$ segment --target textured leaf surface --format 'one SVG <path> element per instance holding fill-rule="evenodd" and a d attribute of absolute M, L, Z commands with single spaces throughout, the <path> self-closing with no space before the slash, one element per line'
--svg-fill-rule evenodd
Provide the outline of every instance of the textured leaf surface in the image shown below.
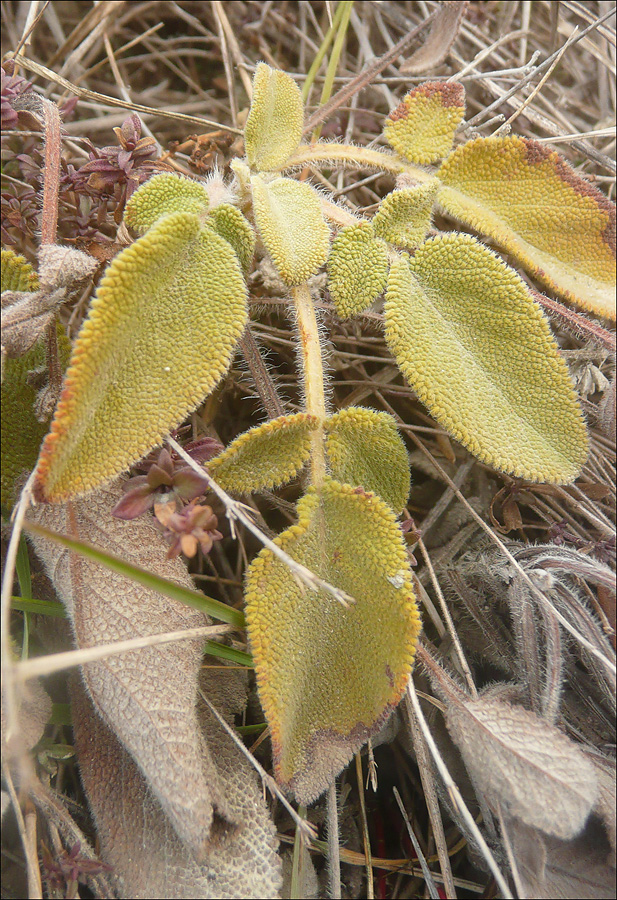
<path fill-rule="evenodd" d="M 277 543 L 300 563 L 352 596 L 356 602 L 347 609 L 323 592 L 313 592 L 300 585 L 285 565 L 266 548 L 252 562 L 247 575 L 246 613 L 261 702 L 271 730 L 276 776 L 305 805 L 318 798 L 364 742 L 381 728 L 402 695 L 411 669 L 420 623 L 412 589 L 408 558 L 393 512 L 376 496 L 326 478 L 320 493 L 312 487 L 298 504 L 298 522 L 277 538 Z"/>
<path fill-rule="evenodd" d="M 253 202 L 256 225 L 265 246 L 283 280 L 290 285 L 303 283 L 325 263 L 329 248 L 329 229 L 322 215 L 318 194 L 308 185 L 286 178 L 278 178 L 268 183 L 255 175 L 251 180 L 253 192 Z"/>
<path fill-rule="evenodd" d="M 310 456 L 311 444 L 311 434 L 318 426 L 318 418 L 301 413 L 276 418 L 251 429 L 235 439 L 223 453 L 208 462 L 207 469 L 224 490 L 239 493 L 247 493 L 272 488 L 290 480 L 298 474 Z"/>
<path fill-rule="evenodd" d="M 341 228 L 333 243 L 328 258 L 328 287 L 337 312 L 340 318 L 346 319 L 364 311 L 385 289 L 388 270 L 388 258 L 387 249 L 383 242 L 375 239 L 373 227 L 369 221 Z"/>
<path fill-rule="evenodd" d="M 37 421 L 32 411 L 37 391 L 25 382 L 28 372 L 43 365 L 45 361 L 45 348 L 41 345 L 35 347 L 23 356 L 6 360 L 3 369 L 0 412 L 1 418 L 1 499 L 2 505 L 11 508 L 15 499 L 14 492 L 15 481 L 22 471 L 31 472 L 38 457 L 40 445 L 48 430 L 50 424 Z M 22 257 L 9 250 L 1 250 L 1 291 L 37 291 L 38 279 L 30 264 Z"/>
<path fill-rule="evenodd" d="M 437 192 L 438 181 L 435 179 L 427 183 L 391 192 L 381 202 L 372 223 L 376 235 L 393 244 L 409 249 L 414 249 L 424 241 L 431 226 L 432 211 Z"/>
<path fill-rule="evenodd" d="M 505 813 L 558 838 L 569 839 L 580 833 L 594 805 L 598 790 L 594 768 L 577 746 L 561 732 L 522 707 L 516 707 L 499 700 L 480 698 L 476 700 L 448 704 L 446 718 L 449 731 L 460 750 L 476 789 L 482 793 L 493 810 L 503 809 Z"/>
<path fill-rule="evenodd" d="M 176 213 L 159 220 L 147 234 L 117 255 L 106 272 L 78 338 L 50 434 L 45 441 L 38 467 L 39 494 L 46 499 L 59 500 L 88 491 L 115 477 L 162 440 L 163 436 L 203 400 L 226 371 L 247 318 L 245 285 L 237 258 L 229 244 L 209 228 L 201 228 L 195 215 Z"/>
<path fill-rule="evenodd" d="M 598 821 L 591 818 L 582 834 L 572 840 L 566 841 L 545 835 L 519 821 L 513 820 L 506 825 L 525 897 L 535 900 L 580 900 L 604 900 L 615 895 L 615 869 L 608 841 Z"/>
<path fill-rule="evenodd" d="M 257 67 L 253 83 L 253 97 L 250 111 L 245 128 L 245 145 L 248 162 L 252 168 L 261 171 L 270 171 L 281 168 L 299 144 L 302 135 L 303 117 L 303 104 L 300 90 L 292 78 L 284 72 L 273 69 L 261 62 Z"/>
<path fill-rule="evenodd" d="M 465 93 L 461 84 L 445 82 L 427 82 L 418 86 L 405 95 L 400 105 L 390 113 L 386 120 L 384 131 L 385 137 L 396 152 L 414 163 L 427 164 L 433 163 L 447 155 L 451 149 L 455 132 L 463 118 L 465 110 Z"/>
<path fill-rule="evenodd" d="M 39 285 L 37 276 L 29 262 L 22 256 L 16 255 L 13 250 L 1 249 L 1 291 L 36 291 Z"/>
<path fill-rule="evenodd" d="M 196 715 L 197 686 L 203 643 L 200 639 L 161 645 L 116 655 L 82 668 L 82 678 L 96 709 L 133 758 L 179 837 L 199 856 L 203 852 L 215 811 L 229 821 L 231 816 L 216 773 L 216 769 L 201 736 Z M 73 554 L 54 543 L 35 536 L 30 538 L 70 616 L 77 645 L 83 648 L 136 637 L 201 626 L 209 622 L 203 614 Z M 112 517 L 110 512 L 123 493 L 118 484 L 68 504 L 41 504 L 29 516 L 43 526 L 73 535 L 190 589 L 193 585 L 184 565 L 178 559 L 166 560 L 167 545 L 151 521 L 144 518 L 128 522 Z"/>
<path fill-rule="evenodd" d="M 587 456 L 586 430 L 565 363 L 561 358 L 547 322 L 519 276 L 488 249 L 468 235 L 449 234 L 426 241 L 410 262 L 400 257 L 391 264 L 385 308 L 387 342 L 405 378 L 438 421 L 479 459 L 498 468 L 529 480 L 568 483 L 576 478 Z"/>
<path fill-rule="evenodd" d="M 243 270 L 247 270 L 252 260 L 255 247 L 255 235 L 254 231 L 246 219 L 238 209 L 230 204 L 221 204 L 212 209 L 207 221 L 221 237 L 225 239 L 232 247 L 237 255 Z"/>
<path fill-rule="evenodd" d="M 233 824 L 217 821 L 211 830 L 205 860 L 200 864 L 178 837 L 152 789 L 131 757 L 100 717 L 95 713 L 84 692 L 76 685 L 72 691 L 75 738 L 82 779 L 96 823 L 102 859 L 113 868 L 112 878 L 119 897 L 144 898 L 164 897 L 173 900 L 255 898 L 278 898 L 281 879 L 275 833 L 259 784 L 244 757 L 209 711 L 199 709 L 200 726 L 214 770 L 212 774 L 223 789 Z M 209 695 L 206 682 L 204 692 Z"/>
<path fill-rule="evenodd" d="M 387 413 L 359 407 L 351 407 L 342 410 L 326 420 L 326 448 L 332 476 L 338 481 L 355 486 L 360 486 L 379 495 L 399 515 L 406 504 L 410 488 L 410 470 L 406 448 L 398 432 L 395 420 Z"/>
<path fill-rule="evenodd" d="M 535 141 L 516 136 L 500 138 L 480 138 L 457 149 L 440 168 L 439 177 L 443 184 L 438 197 L 440 204 L 455 218 L 484 233 L 519 260 L 527 269 L 552 290 L 598 314 L 615 318 L 615 205 L 597 189 L 579 177 L 558 154 Z"/>
<path fill-rule="evenodd" d="M 203 216 L 208 209 L 209 199 L 205 187 L 201 184 L 188 178 L 171 173 L 162 173 L 154 176 L 137 189 L 127 203 L 123 221 L 127 226 L 143 234 L 161 217 L 173 213 L 191 213 L 197 216 Z"/>

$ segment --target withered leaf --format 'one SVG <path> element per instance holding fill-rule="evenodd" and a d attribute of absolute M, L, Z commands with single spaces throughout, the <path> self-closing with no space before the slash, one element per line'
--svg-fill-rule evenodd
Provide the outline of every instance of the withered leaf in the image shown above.
<path fill-rule="evenodd" d="M 594 805 L 598 791 L 597 778 L 593 767 L 576 744 L 554 726 L 548 724 L 525 709 L 496 699 L 462 700 L 448 694 L 446 720 L 449 731 L 459 748 L 477 791 L 481 792 L 491 809 L 499 810 L 549 834 L 564 840 L 572 839 L 581 832 Z"/>
<path fill-rule="evenodd" d="M 160 804 L 132 758 L 94 710 L 81 686 L 75 681 L 72 692 L 76 741 L 82 778 L 96 822 L 102 858 L 113 867 L 112 879 L 119 895 L 126 898 L 230 898 L 277 898 L 281 879 L 279 859 L 275 851 L 275 832 L 254 775 L 243 756 L 207 709 L 200 710 L 203 733 L 213 759 L 216 777 L 224 785 L 226 800 L 234 824 L 215 817 L 202 864 L 196 862 L 171 826 Z"/>
<path fill-rule="evenodd" d="M 197 682 L 201 663 L 201 642 L 188 640 L 117 655 L 82 668 L 84 683 L 97 711 L 132 756 L 181 839 L 200 857 L 215 815 L 226 819 L 229 813 L 212 760 L 198 729 L 196 709 Z M 147 589 L 37 536 L 31 539 L 69 613 L 78 647 L 85 648 L 114 641 L 208 624 L 203 614 Z M 41 524 L 91 543 L 171 581 L 192 588 L 192 581 L 180 560 L 166 560 L 167 546 L 149 519 L 126 521 L 111 517 L 111 511 L 122 495 L 120 482 L 92 494 L 84 501 L 35 507 L 32 517 Z"/>
<path fill-rule="evenodd" d="M 525 892 L 522 896 L 539 900 L 578 900 L 582 898 L 597 900 L 615 896 L 615 870 L 607 861 L 609 846 L 598 819 L 591 818 L 583 833 L 573 840 L 567 841 L 540 834 L 534 829 L 520 822 L 513 821 L 506 825 L 522 886 Z"/>
<path fill-rule="evenodd" d="M 468 4 L 467 0 L 446 0 L 441 4 L 429 33 L 423 41 L 422 46 L 404 63 L 400 67 L 401 74 L 413 75 L 428 72 L 442 63 L 446 58 L 455 40 Z"/>

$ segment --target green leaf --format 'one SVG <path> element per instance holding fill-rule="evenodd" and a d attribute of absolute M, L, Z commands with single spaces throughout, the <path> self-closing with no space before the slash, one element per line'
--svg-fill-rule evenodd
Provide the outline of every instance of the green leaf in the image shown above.
<path fill-rule="evenodd" d="M 3 292 L 8 290 L 12 291 L 33 292 L 39 289 L 38 278 L 31 265 L 27 262 L 25 258 L 16 254 L 12 250 L 1 249 L 1 291 Z"/>
<path fill-rule="evenodd" d="M 160 577 L 104 551 L 100 550 L 85 542 L 68 537 L 31 522 L 26 521 L 23 528 L 27 531 L 65 547 L 73 552 L 90 560 L 149 589 L 194 608 L 218 620 L 239 627 L 244 627 L 244 618 L 241 612 L 197 591 L 193 591 Z"/>
<path fill-rule="evenodd" d="M 243 270 L 247 271 L 253 258 L 255 247 L 255 232 L 247 220 L 238 209 L 230 204 L 224 203 L 213 208 L 210 212 L 207 221 L 216 232 L 231 245 L 239 260 Z"/>
<path fill-rule="evenodd" d="M 372 222 L 376 235 L 397 246 L 413 250 L 423 242 L 431 226 L 432 211 L 439 183 L 436 178 L 428 182 L 393 191 L 382 200 Z"/>
<path fill-rule="evenodd" d="M 190 213 L 203 218 L 209 206 L 209 198 L 204 186 L 183 176 L 165 172 L 155 175 L 137 189 L 127 203 L 123 221 L 127 226 L 142 234 L 146 232 L 160 217 L 174 213 Z"/>
<path fill-rule="evenodd" d="M 427 82 L 418 86 L 406 94 L 399 106 L 388 115 L 384 129 L 385 137 L 396 152 L 413 163 L 432 164 L 450 152 L 456 130 L 463 119 L 465 108 L 465 92 L 461 84 L 445 82 Z"/>
<path fill-rule="evenodd" d="M 468 234 L 447 234 L 428 240 L 410 261 L 404 256 L 392 262 L 385 306 L 386 340 L 404 376 L 436 419 L 479 459 L 499 469 L 533 481 L 568 483 L 576 478 L 588 454 L 586 430 L 570 378 L 546 320 L 521 278 L 493 253 Z"/>
<path fill-rule="evenodd" d="M 535 141 L 516 136 L 477 139 L 459 148 L 444 162 L 438 174 L 443 184 L 438 195 L 439 202 L 448 213 L 467 225 L 487 235 L 524 265 L 526 269 L 551 289 L 588 310 L 615 319 L 615 205 L 596 188 L 578 176 L 556 152 Z"/>
<path fill-rule="evenodd" d="M 159 220 L 146 234 L 115 257 L 102 280 L 76 342 L 70 366 L 52 426 L 41 453 L 37 473 L 37 494 L 40 499 L 58 501 L 80 495 L 111 480 L 150 450 L 211 392 L 227 369 L 247 319 L 246 290 L 237 257 L 229 244 L 191 214 L 175 213 Z"/>
<path fill-rule="evenodd" d="M 267 183 L 258 176 L 251 177 L 255 222 L 261 238 L 281 277 L 289 285 L 302 284 L 325 263 L 329 248 L 329 229 L 322 214 L 318 195 L 310 185 L 285 178 L 277 178 Z"/>
<path fill-rule="evenodd" d="M 346 609 L 323 591 L 312 592 L 294 578 L 286 565 L 268 549 L 263 549 L 250 566 L 247 575 L 246 614 L 261 703 L 271 730 L 276 778 L 304 805 L 313 802 L 330 784 L 366 740 L 381 728 L 403 694 L 412 667 L 420 623 L 413 592 L 408 556 L 393 513 L 380 498 L 327 478 L 320 491 L 312 487 L 298 503 L 298 523 L 279 536 L 276 542 L 296 560 L 353 597 L 356 602 Z"/>
<path fill-rule="evenodd" d="M 300 413 L 293 415 L 286 415 L 266 422 L 249 430 L 238 437 L 218 456 L 206 463 L 208 470 L 223 490 L 238 493 L 248 493 L 271 488 L 288 482 L 298 474 L 309 458 L 311 449 L 311 433 L 320 425 L 316 416 Z"/>
<path fill-rule="evenodd" d="M 390 414 L 360 407 L 350 407 L 342 410 L 327 419 L 325 425 L 326 433 L 326 447 L 331 473 L 335 479 L 353 486 L 359 486 L 380 496 L 398 515 L 406 505 L 410 487 L 410 470 L 406 448 L 398 432 L 396 422 Z"/>
<path fill-rule="evenodd" d="M 303 104 L 300 90 L 292 78 L 284 72 L 273 69 L 261 62 L 256 69 L 253 84 L 253 98 L 245 129 L 245 144 L 248 163 L 254 169 L 260 171 L 271 171 L 282 168 L 301 140 L 303 123 Z"/>
<path fill-rule="evenodd" d="M 356 224 L 342 228 L 333 242 L 328 259 L 328 287 L 337 312 L 340 318 L 347 319 L 364 311 L 385 290 L 388 268 L 388 256 L 387 249 L 383 241 L 375 239 L 373 227 L 369 221 Z"/>

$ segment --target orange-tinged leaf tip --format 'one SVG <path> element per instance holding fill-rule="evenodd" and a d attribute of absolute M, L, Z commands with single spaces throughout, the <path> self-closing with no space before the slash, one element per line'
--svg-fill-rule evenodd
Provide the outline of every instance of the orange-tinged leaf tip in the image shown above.
<path fill-rule="evenodd" d="M 554 151 L 535 141 L 517 136 L 476 139 L 456 149 L 443 164 L 438 173 L 442 184 L 438 196 L 439 203 L 455 218 L 485 234 L 514 256 L 540 281 L 569 300 L 600 315 L 615 319 L 615 205 L 596 188 L 583 179 Z"/>
<path fill-rule="evenodd" d="M 456 130 L 463 119 L 465 108 L 465 94 L 463 86 L 457 82 L 426 82 L 410 91 L 396 109 L 392 111 L 386 120 L 384 131 L 387 140 L 397 153 L 415 163 L 430 164 L 447 155 L 450 151 Z"/>
<path fill-rule="evenodd" d="M 263 549 L 250 566 L 247 576 L 246 613 L 261 702 L 271 730 L 276 776 L 304 805 L 315 801 L 368 738 L 379 730 L 399 701 L 408 682 L 421 625 L 413 592 L 408 556 L 392 510 L 378 496 L 328 478 L 320 489 L 311 488 L 298 504 L 298 523 L 279 536 L 275 542 L 301 564 L 353 597 L 356 602 L 346 609 L 327 593 L 303 588 L 286 565 L 268 549 Z"/>

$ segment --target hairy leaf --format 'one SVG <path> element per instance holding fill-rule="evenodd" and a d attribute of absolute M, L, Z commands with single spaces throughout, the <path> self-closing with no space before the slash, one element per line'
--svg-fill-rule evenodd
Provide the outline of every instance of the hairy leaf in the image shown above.
<path fill-rule="evenodd" d="M 273 69 L 264 63 L 259 63 L 256 69 L 253 84 L 253 95 L 251 107 L 245 128 L 245 144 L 248 163 L 254 169 L 260 171 L 272 171 L 281 168 L 299 144 L 302 135 L 303 117 L 303 104 L 300 90 L 292 78 L 284 72 Z"/>
<path fill-rule="evenodd" d="M 406 448 L 398 433 L 396 422 L 389 414 L 359 407 L 348 407 L 328 418 L 326 422 L 326 448 L 331 471 L 335 480 L 375 492 L 399 515 L 406 504 L 410 488 L 410 470 Z"/>
<path fill-rule="evenodd" d="M 127 203 L 124 215 L 124 223 L 142 235 L 161 217 L 173 213 L 188 213 L 203 217 L 209 206 L 209 198 L 204 185 L 183 176 L 165 172 L 155 175 L 137 189 Z"/>
<path fill-rule="evenodd" d="M 319 425 L 317 418 L 306 413 L 278 417 L 249 430 L 236 438 L 224 452 L 207 463 L 208 471 L 224 490 L 239 493 L 248 493 L 271 488 L 285 483 L 297 475 L 310 456 L 311 434 Z"/>
<path fill-rule="evenodd" d="M 95 711 L 81 688 L 75 684 L 72 691 L 75 737 L 82 779 L 96 823 L 102 859 L 112 866 L 114 885 L 120 897 L 148 898 L 161 896 L 173 900 L 255 898 L 277 898 L 281 880 L 281 864 L 276 852 L 275 832 L 260 787 L 244 757 L 209 711 L 199 709 L 201 731 L 213 782 L 224 795 L 232 821 L 217 819 L 211 828 L 204 861 L 198 861 L 177 835 L 157 797 L 130 755 Z"/>
<path fill-rule="evenodd" d="M 383 241 L 375 239 L 373 227 L 369 221 L 356 224 L 342 228 L 333 242 L 328 259 L 328 287 L 337 312 L 340 318 L 347 319 L 364 311 L 385 289 L 388 270 L 388 251 Z"/>
<path fill-rule="evenodd" d="M 176 213 L 162 218 L 140 239 L 120 253 L 109 266 L 78 337 L 50 434 L 46 438 L 39 462 L 37 493 L 41 499 L 60 500 L 84 493 L 112 479 L 147 452 L 205 398 L 225 372 L 247 319 L 246 291 L 238 260 L 230 245 L 210 229 L 201 227 L 195 215 Z"/>
<path fill-rule="evenodd" d="M 82 678 L 96 709 L 133 758 L 179 837 L 199 857 L 203 852 L 215 813 L 230 821 L 230 812 L 216 776 L 216 769 L 201 736 L 196 715 L 197 684 L 201 663 L 201 640 L 155 646 L 108 657 L 105 661 L 90 663 L 82 669 Z M 206 625 L 209 620 L 201 613 L 74 554 L 59 545 L 34 535 L 30 538 L 69 614 L 78 647 L 84 648 L 119 640 Z M 86 499 L 58 505 L 42 504 L 29 515 L 44 526 L 69 533 L 187 588 L 192 588 L 192 581 L 180 560 L 166 558 L 167 545 L 151 521 L 143 518 L 128 522 L 112 517 L 110 512 L 122 494 L 119 484 L 92 494 Z"/>
<path fill-rule="evenodd" d="M 569 376 L 543 314 L 519 276 L 487 248 L 466 234 L 445 234 L 427 241 L 410 261 L 400 257 L 391 264 L 385 310 L 387 342 L 403 374 L 436 419 L 471 452 L 486 463 L 529 480 L 568 483 L 576 478 L 587 456 L 587 433 Z"/>
<path fill-rule="evenodd" d="M 277 178 L 268 183 L 256 175 L 251 179 L 255 220 L 260 236 L 280 275 L 288 285 L 302 284 L 323 265 L 327 258 L 329 247 L 329 229 L 322 215 L 318 194 L 309 185 L 286 178 Z"/>
<path fill-rule="evenodd" d="M 312 487 L 298 503 L 298 523 L 279 536 L 276 542 L 296 560 L 353 597 L 356 603 L 346 609 L 326 593 L 309 591 L 296 580 L 286 565 L 269 550 L 264 548 L 251 565 L 247 574 L 246 613 L 261 702 L 271 730 L 276 777 L 304 804 L 312 803 L 329 785 L 365 741 L 382 727 L 402 695 L 412 666 L 420 623 L 413 592 L 408 557 L 392 510 L 376 496 L 327 478 L 320 491 Z"/>
<path fill-rule="evenodd" d="M 407 61 L 400 65 L 399 70 L 402 75 L 414 75 L 433 70 L 446 59 L 458 33 L 462 19 L 468 5 L 468 0 L 443 0 L 438 10 L 428 35 L 423 36 L 422 44 Z"/>
<path fill-rule="evenodd" d="M 615 895 L 615 867 L 611 865 L 609 844 L 598 821 L 592 818 L 583 832 L 571 840 L 563 840 L 545 835 L 519 821 L 513 820 L 507 823 L 507 829 L 524 896 L 538 900 L 580 900 L 604 900 Z"/>
<path fill-rule="evenodd" d="M 517 136 L 477 139 L 459 148 L 445 161 L 438 173 L 443 185 L 438 194 L 439 203 L 455 218 L 484 233 L 519 260 L 530 272 L 551 289 L 585 308 L 615 319 L 615 205 L 598 190 L 576 174 L 558 154 L 535 141 Z"/>
<path fill-rule="evenodd" d="M 33 292 L 37 290 L 39 286 L 37 276 L 29 262 L 22 256 L 15 254 L 14 251 L 7 249 L 2 249 L 0 254 L 1 262 L 1 291 L 18 291 L 23 292 L 28 291 Z"/>
<path fill-rule="evenodd" d="M 436 178 L 426 183 L 393 191 L 382 200 L 372 223 L 376 235 L 393 244 L 408 249 L 414 249 L 424 241 L 431 226 L 432 211 L 437 192 L 438 182 Z"/>
<path fill-rule="evenodd" d="M 447 155 L 451 149 L 455 133 L 464 116 L 465 108 L 465 91 L 460 83 L 444 82 L 427 82 L 418 86 L 407 93 L 398 107 L 390 113 L 386 120 L 384 132 L 386 138 L 395 151 L 412 162 L 423 164 L 433 163 Z"/>
<path fill-rule="evenodd" d="M 594 768 L 577 745 L 556 728 L 525 709 L 496 699 L 481 698 L 476 700 L 458 701 L 447 703 L 446 720 L 451 736 L 458 746 L 473 782 L 493 810 L 499 810 L 549 834 L 564 840 L 571 839 L 581 832 L 594 805 L 599 790 Z"/>
<path fill-rule="evenodd" d="M 244 271 L 248 269 L 252 260 L 255 248 L 255 234 L 253 229 L 239 210 L 230 204 L 224 203 L 213 208 L 208 217 L 207 221 L 219 235 L 223 238 L 232 246 Z"/>

